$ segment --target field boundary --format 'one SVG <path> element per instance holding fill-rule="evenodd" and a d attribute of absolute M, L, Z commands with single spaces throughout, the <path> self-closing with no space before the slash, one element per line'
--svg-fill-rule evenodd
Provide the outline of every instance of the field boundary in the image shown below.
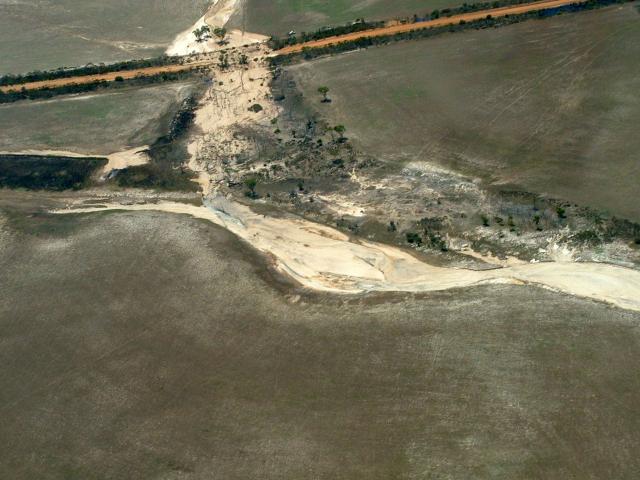
<path fill-rule="evenodd" d="M 388 26 L 310 41 L 285 47 L 276 52 L 281 55 L 301 52 L 305 49 L 322 47 L 338 43 L 353 41 L 364 38 L 387 36 L 423 29 L 454 25 L 463 22 L 471 22 L 489 18 L 496 18 L 552 8 L 581 3 L 587 0 L 543 0 L 535 2 L 510 6 L 489 9 L 419 22 Z"/>

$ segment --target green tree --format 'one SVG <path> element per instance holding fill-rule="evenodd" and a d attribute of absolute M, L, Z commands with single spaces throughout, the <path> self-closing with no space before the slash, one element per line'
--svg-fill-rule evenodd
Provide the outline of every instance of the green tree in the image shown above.
<path fill-rule="evenodd" d="M 213 33 L 215 36 L 219 38 L 219 44 L 223 44 L 227 33 L 226 29 L 221 27 L 218 27 L 214 28 Z"/>
<path fill-rule="evenodd" d="M 223 70 L 228 69 L 229 65 L 228 55 L 224 53 L 220 53 L 219 58 L 219 64 L 218 62 L 219 67 Z"/>
<path fill-rule="evenodd" d="M 346 127 L 343 125 L 338 125 L 334 127 L 334 131 L 339 134 L 339 137 L 338 141 L 340 142 L 344 142 L 346 138 L 345 139 L 344 134 L 346 131 Z"/>
<path fill-rule="evenodd" d="M 258 182 L 256 178 L 252 177 L 251 177 L 244 180 L 244 184 L 248 189 L 247 196 L 255 199 L 257 196 L 256 189 Z"/>
<path fill-rule="evenodd" d="M 327 103 L 331 101 L 330 100 L 327 95 L 330 90 L 329 87 L 325 86 L 322 86 L 318 88 L 318 92 L 323 95 L 323 99 L 322 101 L 323 103 Z"/>

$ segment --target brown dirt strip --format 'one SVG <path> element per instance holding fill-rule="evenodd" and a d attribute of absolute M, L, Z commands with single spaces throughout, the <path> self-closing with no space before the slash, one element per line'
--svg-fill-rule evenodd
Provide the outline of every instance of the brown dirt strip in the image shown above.
<path fill-rule="evenodd" d="M 315 48 L 366 38 L 392 35 L 417 30 L 458 24 L 462 21 L 469 22 L 484 19 L 490 14 L 493 18 L 513 15 L 569 5 L 575 3 L 582 3 L 582 0 L 544 0 L 536 2 L 479 11 L 415 23 L 403 24 L 373 29 L 320 39 L 286 47 L 277 51 L 276 54 L 283 55 L 299 52 L 306 48 Z"/>
<path fill-rule="evenodd" d="M 519 14 L 577 3 L 581 3 L 580 0 L 544 0 L 525 4 L 485 10 L 422 22 L 396 25 L 321 39 L 287 47 L 274 52 L 279 55 L 284 55 L 299 52 L 306 48 L 316 48 L 363 38 L 383 36 L 423 29 L 457 24 L 461 21 L 469 22 L 484 19 L 489 15 L 496 17 Z M 12 91 L 29 90 L 87 84 L 99 81 L 113 82 L 118 76 L 126 80 L 138 77 L 146 77 L 164 73 L 175 73 L 213 64 L 216 60 L 204 60 L 178 65 L 171 65 L 110 72 L 102 74 L 79 76 L 47 80 L 4 86 L 0 86 L 0 91 L 7 93 Z"/>
<path fill-rule="evenodd" d="M 178 65 L 171 65 L 152 67 L 147 67 L 138 69 L 109 72 L 107 73 L 63 78 L 39 81 L 19 84 L 4 86 L 0 86 L 0 91 L 7 93 L 11 91 L 19 91 L 24 88 L 28 90 L 36 90 L 46 88 L 54 88 L 72 85 L 76 85 L 87 84 L 99 81 L 106 81 L 110 82 L 115 81 L 117 77 L 121 77 L 125 80 L 140 77 L 147 77 L 163 73 L 172 73 L 190 70 L 198 67 L 211 65 L 216 62 L 213 60 L 207 60 Z"/>

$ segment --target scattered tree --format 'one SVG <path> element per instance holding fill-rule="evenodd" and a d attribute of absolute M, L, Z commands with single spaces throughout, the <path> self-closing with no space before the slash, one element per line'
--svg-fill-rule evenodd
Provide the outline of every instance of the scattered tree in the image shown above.
<path fill-rule="evenodd" d="M 346 127 L 342 125 L 338 125 L 334 127 L 334 131 L 339 134 L 338 142 L 343 143 L 346 139 L 346 137 L 344 137 L 344 133 L 346 132 Z"/>
<path fill-rule="evenodd" d="M 323 98 L 322 103 L 330 103 L 331 101 L 327 96 L 329 91 L 330 91 L 329 87 L 325 86 L 322 86 L 318 88 L 318 92 L 323 95 Z"/>
<path fill-rule="evenodd" d="M 213 33 L 217 38 L 218 36 L 219 42 L 217 42 L 221 45 L 225 42 L 225 38 L 227 34 L 227 30 L 224 28 L 220 27 L 216 27 L 215 29 L 214 27 Z"/>
<path fill-rule="evenodd" d="M 253 199 L 257 198 L 256 188 L 258 183 L 257 179 L 253 177 L 251 177 L 244 180 L 244 183 L 248 190 L 245 195 Z"/>
<path fill-rule="evenodd" d="M 219 58 L 219 64 L 218 62 L 219 67 L 223 70 L 227 69 L 229 66 L 228 54 L 222 53 L 220 53 Z"/>
<path fill-rule="evenodd" d="M 557 207 L 556 212 L 558 216 L 559 219 L 566 219 L 566 211 L 565 209 L 561 207 Z"/>

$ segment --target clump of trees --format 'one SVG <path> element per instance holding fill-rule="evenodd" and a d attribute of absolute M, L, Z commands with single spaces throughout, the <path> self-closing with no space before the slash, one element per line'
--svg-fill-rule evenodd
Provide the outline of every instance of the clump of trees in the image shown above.
<path fill-rule="evenodd" d="M 217 28 L 214 28 L 213 33 L 218 39 L 218 43 L 222 46 L 225 42 L 225 38 L 227 34 L 227 30 L 224 28 L 220 27 L 216 27 Z"/>
<path fill-rule="evenodd" d="M 211 38 L 211 28 L 207 25 L 206 24 L 201 27 L 193 31 L 194 36 L 196 37 L 196 41 L 201 42 L 210 38 Z"/>
<path fill-rule="evenodd" d="M 221 45 L 225 44 L 225 39 L 227 34 L 227 30 L 222 27 L 214 27 L 213 29 L 209 26 L 205 24 L 201 27 L 197 29 L 192 32 L 196 38 L 196 42 L 201 42 L 210 39 L 214 36 L 218 38 L 218 43 Z"/>
<path fill-rule="evenodd" d="M 244 180 L 245 188 L 246 186 L 247 190 L 245 193 L 246 196 L 252 199 L 254 199 L 258 198 L 258 193 L 257 195 L 256 189 L 258 184 L 258 180 L 254 177 L 250 177 Z"/>
<path fill-rule="evenodd" d="M 218 65 L 221 70 L 226 70 L 230 66 L 228 53 L 222 52 L 221 52 L 218 59 Z"/>

